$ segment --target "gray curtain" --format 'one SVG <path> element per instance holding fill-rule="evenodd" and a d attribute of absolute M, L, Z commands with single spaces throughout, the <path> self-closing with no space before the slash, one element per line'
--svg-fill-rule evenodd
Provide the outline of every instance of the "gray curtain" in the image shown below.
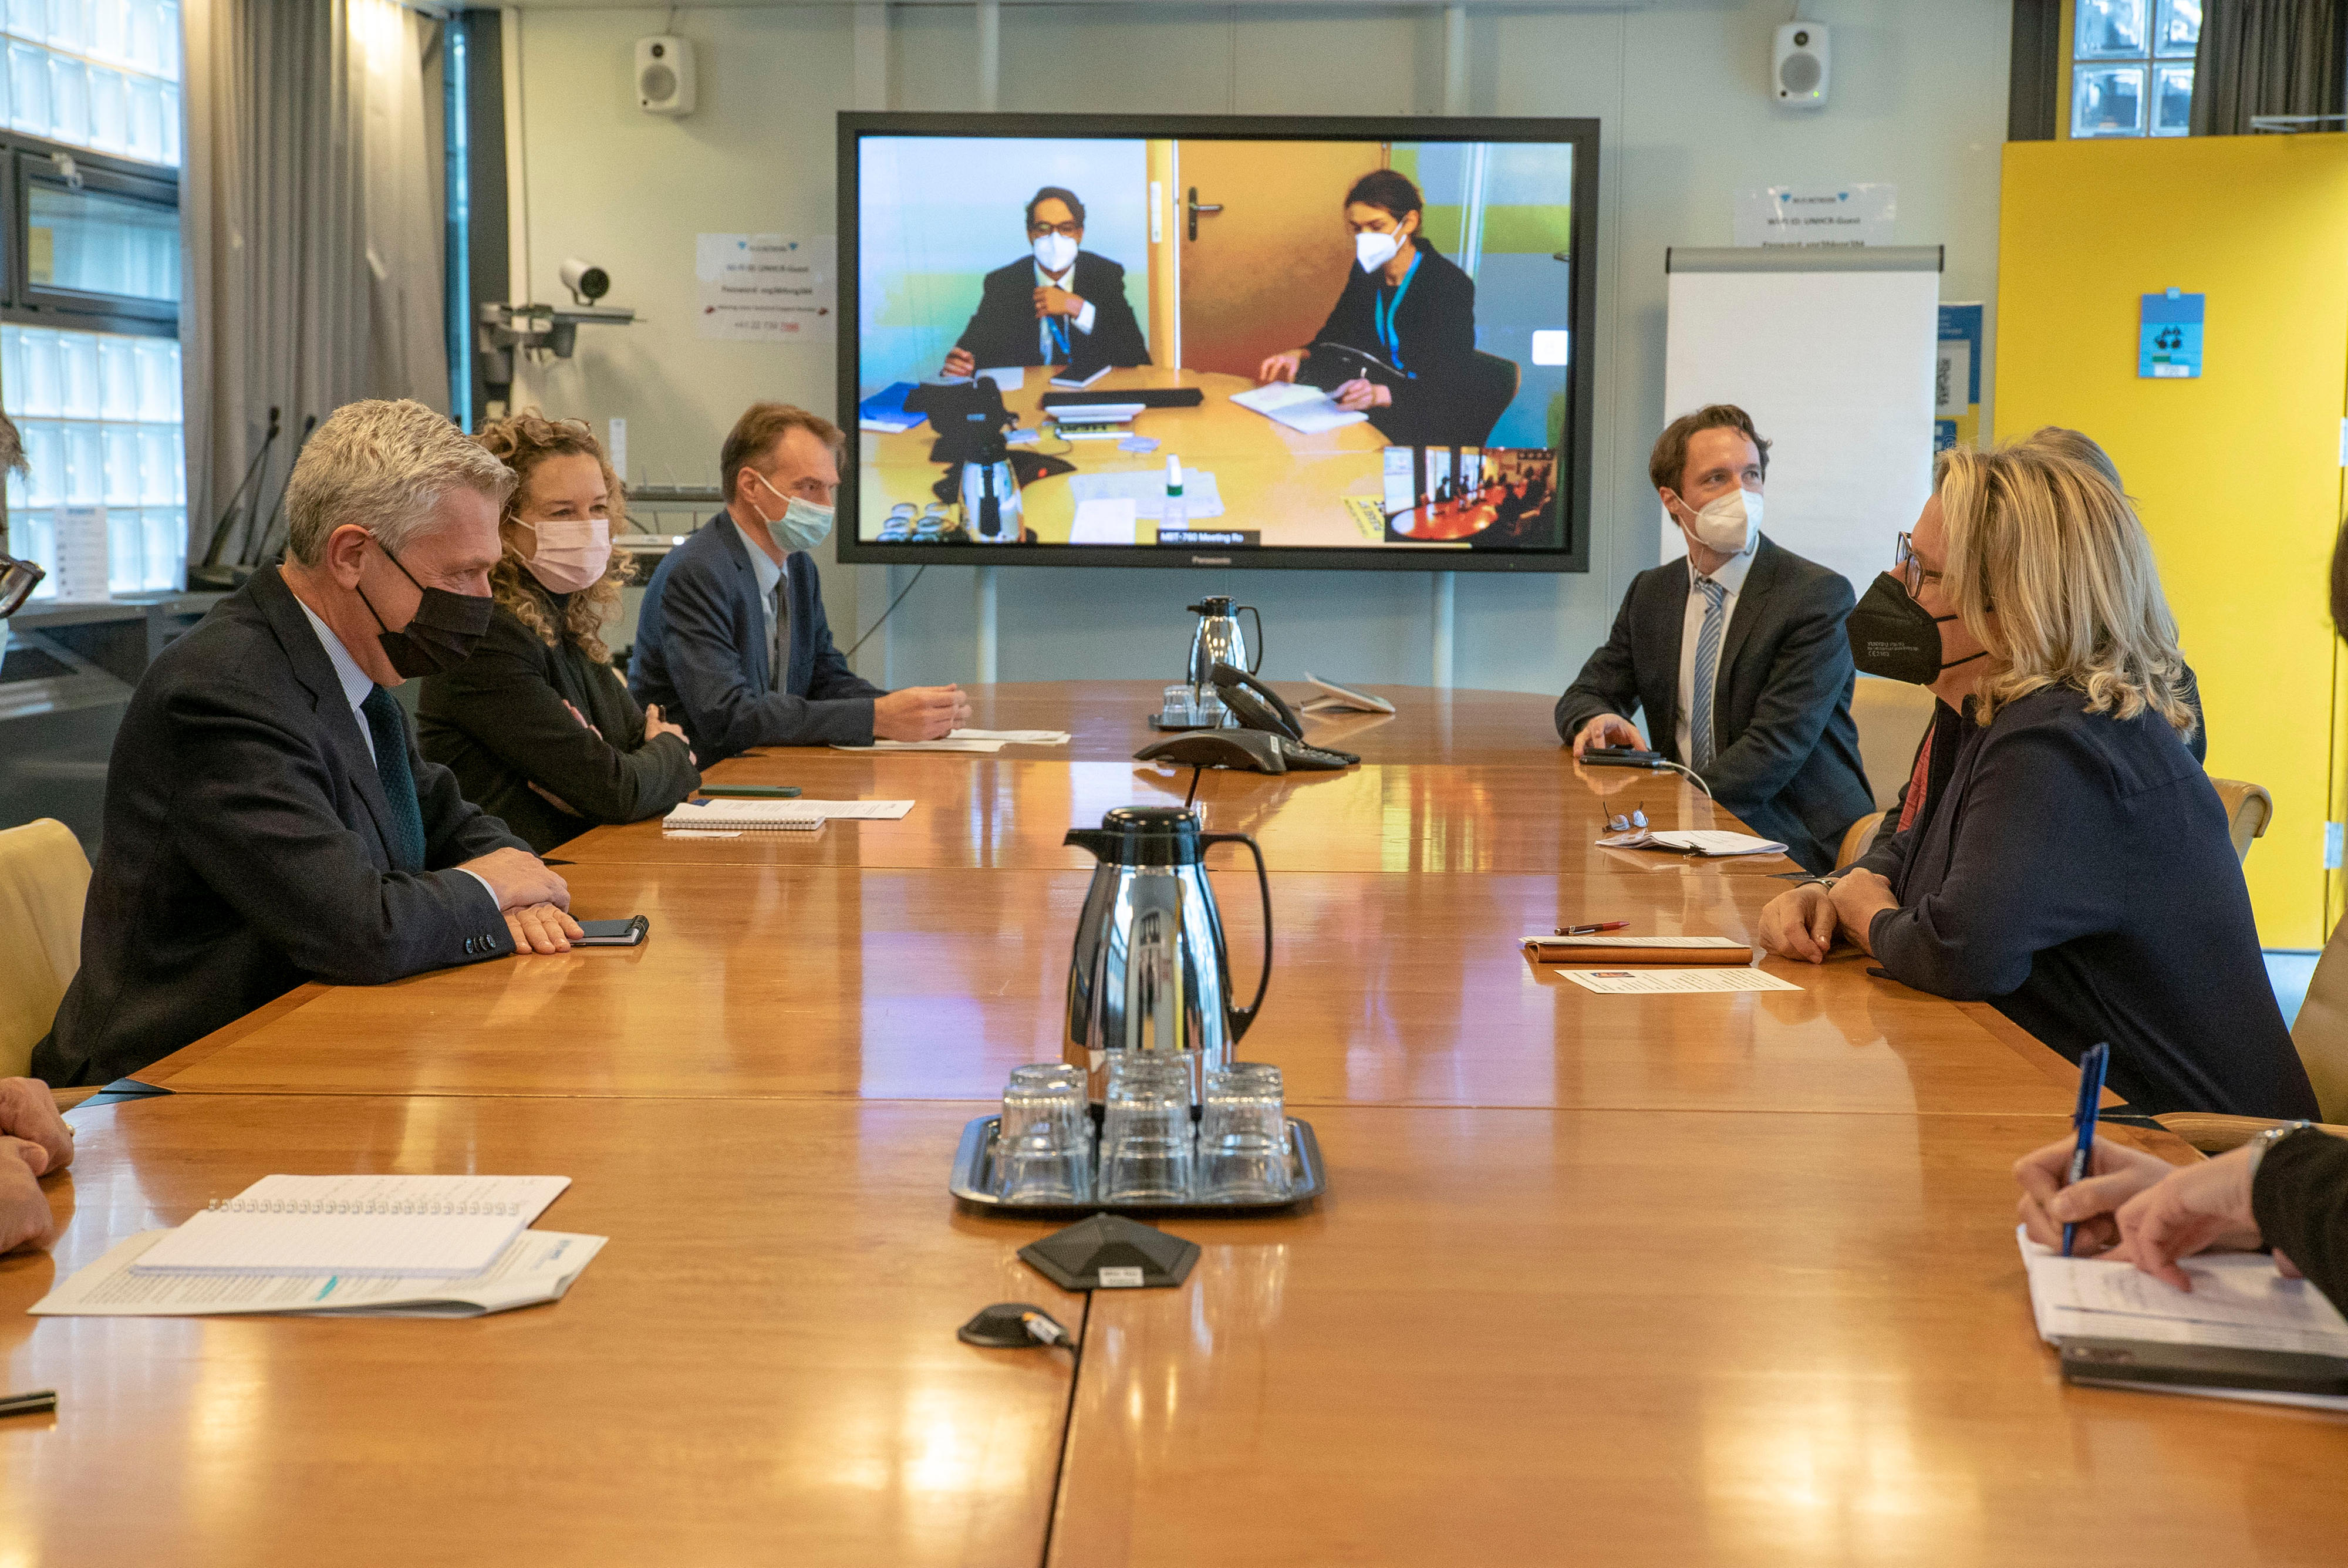
<path fill-rule="evenodd" d="M 2348 0 L 2208 0 L 2197 53 L 2189 130 L 2195 136 L 2249 134 L 2253 115 L 2338 115 L 2343 108 L 2343 70 L 2348 68 Z"/>
<path fill-rule="evenodd" d="M 181 325 L 191 560 L 206 550 L 214 520 L 263 441 L 271 406 L 282 408 L 283 430 L 265 469 L 263 506 L 276 498 L 304 419 L 365 397 L 413 397 L 444 411 L 448 406 L 442 248 L 445 227 L 438 23 L 386 0 L 185 0 L 187 148 L 181 190 L 184 268 Z"/>

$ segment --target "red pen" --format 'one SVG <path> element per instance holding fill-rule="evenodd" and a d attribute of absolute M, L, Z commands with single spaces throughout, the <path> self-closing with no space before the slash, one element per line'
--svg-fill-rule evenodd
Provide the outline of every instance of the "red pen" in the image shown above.
<path fill-rule="evenodd" d="M 1560 936 L 1583 935 L 1624 929 L 1632 923 L 1626 921 L 1614 921 L 1603 923 L 1556 928 L 1554 934 Z"/>

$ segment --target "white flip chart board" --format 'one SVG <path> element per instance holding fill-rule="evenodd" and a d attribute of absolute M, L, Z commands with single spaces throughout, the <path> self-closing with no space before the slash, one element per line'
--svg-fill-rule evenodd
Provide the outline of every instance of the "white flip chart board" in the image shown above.
<path fill-rule="evenodd" d="M 1772 446 L 1762 532 L 1787 549 L 1843 573 L 1859 592 L 1891 563 L 1895 535 L 1910 528 L 1931 489 L 1941 252 L 1937 246 L 1832 249 L 1674 249 L 1668 253 L 1668 327 L 1664 410 L 1667 420 L 1715 401 L 1742 406 Z M 1662 560 L 1684 555 L 1684 538 L 1665 514 L 1661 522 Z"/>

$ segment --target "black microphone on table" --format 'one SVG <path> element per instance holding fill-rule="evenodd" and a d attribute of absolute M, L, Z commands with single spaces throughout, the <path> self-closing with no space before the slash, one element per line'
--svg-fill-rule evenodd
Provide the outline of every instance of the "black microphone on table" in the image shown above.
<path fill-rule="evenodd" d="M 269 516 L 269 521 L 263 535 L 262 564 L 276 563 L 282 561 L 284 545 L 279 539 L 279 526 L 293 471 L 317 422 L 317 416 L 313 414 L 306 417 L 284 479 Z"/>
<path fill-rule="evenodd" d="M 188 573 L 191 586 L 223 589 L 234 588 L 242 579 L 235 565 L 222 566 L 219 560 L 230 530 L 281 430 L 281 409 L 273 405 L 269 408 L 267 432 L 238 487 L 232 492 L 219 518 L 202 562 Z M 250 535 L 249 521 L 240 539 Z"/>

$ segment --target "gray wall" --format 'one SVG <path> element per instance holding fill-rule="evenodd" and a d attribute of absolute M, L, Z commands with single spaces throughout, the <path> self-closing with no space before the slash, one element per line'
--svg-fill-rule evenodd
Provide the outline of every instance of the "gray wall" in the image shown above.
<path fill-rule="evenodd" d="M 1531 691 L 1560 690 L 1605 630 L 1632 574 L 1654 562 L 1655 502 L 1644 477 L 1644 453 L 1662 424 L 1665 247 L 1730 243 L 1733 192 L 1776 182 L 1890 181 L 1899 187 L 1899 242 L 1947 245 L 1944 300 L 1993 300 L 2011 7 L 2003 0 L 1807 0 L 1801 12 L 1833 27 L 1832 104 L 1821 113 L 1778 108 L 1767 96 L 1769 45 L 1787 0 L 1658 0 L 1639 11 L 1472 11 L 1467 112 L 1599 118 L 1602 154 L 1591 573 L 1457 579 L 1457 684 Z M 632 40 L 662 29 L 667 9 L 526 9 L 508 34 L 519 64 L 508 109 L 526 180 L 515 189 L 516 265 L 537 298 L 559 297 L 556 267 L 578 253 L 610 267 L 613 303 L 646 312 L 639 325 L 582 332 L 576 360 L 527 373 L 521 394 L 557 414 L 629 419 L 633 480 L 714 483 L 716 445 L 743 404 L 765 396 L 831 410 L 835 388 L 829 348 L 704 343 L 694 335 L 693 239 L 697 231 L 829 233 L 834 227 L 832 114 L 839 108 L 966 109 L 977 107 L 974 12 L 963 6 L 892 6 L 860 54 L 852 8 L 791 6 L 683 10 L 675 27 L 699 46 L 700 108 L 675 122 L 638 112 L 630 86 Z M 999 108 L 1009 111 L 1435 112 L 1444 97 L 1444 19 L 1437 9 L 1004 5 Z M 1419 573 L 999 568 L 1000 679 L 1178 676 L 1194 595 L 1230 592 L 1264 609 L 1271 673 L 1423 684 L 1431 673 L 1431 579 Z M 971 679 L 974 650 L 973 569 L 933 567 L 897 613 L 885 669 L 877 635 L 857 662 L 870 676 L 897 685 Z M 912 571 L 826 565 L 827 603 L 837 632 L 870 624 Z"/>

